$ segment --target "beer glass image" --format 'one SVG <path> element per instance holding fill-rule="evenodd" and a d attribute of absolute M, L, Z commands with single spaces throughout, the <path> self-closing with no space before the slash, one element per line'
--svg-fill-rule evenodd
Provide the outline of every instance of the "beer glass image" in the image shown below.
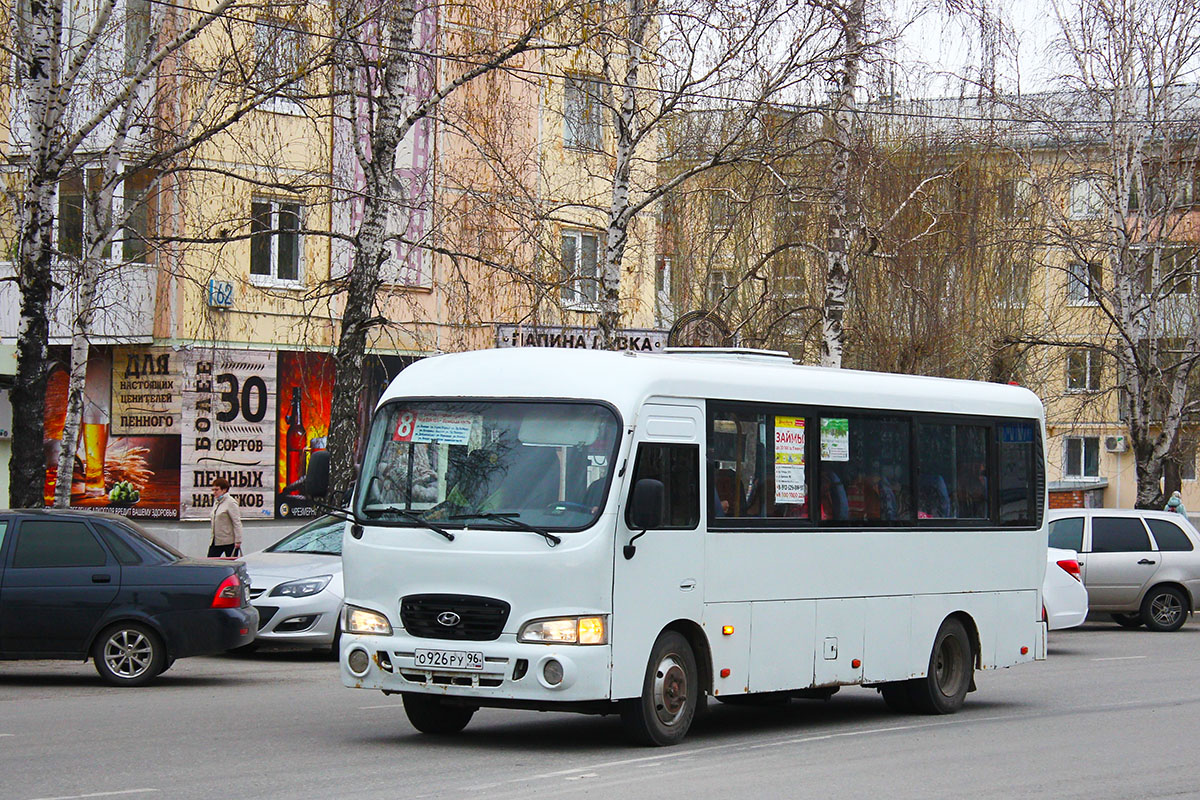
<path fill-rule="evenodd" d="M 82 432 L 84 455 L 85 494 L 90 497 L 105 495 L 104 469 L 109 433 L 109 406 L 111 390 L 111 359 L 89 359 L 85 383 L 85 395 L 82 419 Z"/>
<path fill-rule="evenodd" d="M 85 491 L 88 496 L 99 496 L 105 494 L 104 466 L 109 432 L 109 424 L 105 414 L 100 419 L 96 418 L 102 410 L 89 403 L 84 412 L 83 434 L 85 457 Z"/>

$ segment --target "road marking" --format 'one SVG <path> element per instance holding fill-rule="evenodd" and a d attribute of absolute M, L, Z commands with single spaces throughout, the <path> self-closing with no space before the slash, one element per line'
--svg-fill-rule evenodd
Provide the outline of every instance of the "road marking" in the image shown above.
<path fill-rule="evenodd" d="M 401 708 L 403 707 L 401 703 L 391 703 L 393 704 L 376 705 L 361 707 L 359 707 L 359 710 L 371 710 L 382 709 Z"/>
<path fill-rule="evenodd" d="M 1117 657 L 1094 658 L 1090 660 L 1096 662 L 1107 661 L 1134 660 L 1140 660 L 1148 657 L 1144 655 L 1139 656 Z"/>
<path fill-rule="evenodd" d="M 160 791 L 153 788 L 138 789 L 101 792 L 67 796 L 36 798 L 33 800 L 83 800 L 86 798 L 94 798 L 122 796 L 136 794 L 156 793 Z"/>
<path fill-rule="evenodd" d="M 15 736 L 15 734 L 7 733 L 0 733 L 0 738 L 5 737 L 11 737 Z"/>

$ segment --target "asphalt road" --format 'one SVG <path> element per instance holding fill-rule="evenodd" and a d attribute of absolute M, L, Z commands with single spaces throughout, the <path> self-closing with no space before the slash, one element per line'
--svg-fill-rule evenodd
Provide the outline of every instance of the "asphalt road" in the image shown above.
<path fill-rule="evenodd" d="M 102 686 L 90 663 L 0 662 L 0 798 L 147 798 L 478 798 L 575 797 L 666 798 L 980 798 L 1127 798 L 1200 797 L 1200 626 L 1198 619 L 1172 635 L 1124 630 L 1101 621 L 1051 635 L 1048 661 L 976 676 L 978 688 L 958 715 L 937 717 L 895 715 L 874 691 L 849 686 L 829 701 L 797 701 L 776 710 L 713 705 L 680 747 L 648 750 L 625 745 L 617 718 L 482 709 L 459 737 L 437 738 L 417 734 L 407 722 L 399 699 L 340 686 L 334 664 L 314 654 L 278 652 L 180 660 L 150 688 L 120 690 Z"/>

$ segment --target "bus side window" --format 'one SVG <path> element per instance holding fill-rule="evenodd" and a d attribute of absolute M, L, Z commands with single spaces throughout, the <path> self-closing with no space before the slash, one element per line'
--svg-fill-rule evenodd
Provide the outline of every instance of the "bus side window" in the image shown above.
<path fill-rule="evenodd" d="M 633 477 L 633 486 L 639 480 L 648 478 L 661 481 L 664 485 L 663 529 L 695 529 L 700 519 L 699 502 L 699 446 L 691 444 L 674 444 L 642 443 L 639 447 Z"/>

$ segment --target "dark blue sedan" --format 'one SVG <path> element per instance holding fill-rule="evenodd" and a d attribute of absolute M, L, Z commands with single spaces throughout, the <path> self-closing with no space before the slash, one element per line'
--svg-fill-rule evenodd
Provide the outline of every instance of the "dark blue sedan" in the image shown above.
<path fill-rule="evenodd" d="M 100 677 L 116 686 L 144 686 L 180 657 L 219 653 L 254 641 L 258 614 L 250 604 L 246 571 L 240 562 L 191 559 L 158 540 L 134 523 L 116 515 L 59 510 L 0 511 L 0 659 L 93 659 Z"/>

